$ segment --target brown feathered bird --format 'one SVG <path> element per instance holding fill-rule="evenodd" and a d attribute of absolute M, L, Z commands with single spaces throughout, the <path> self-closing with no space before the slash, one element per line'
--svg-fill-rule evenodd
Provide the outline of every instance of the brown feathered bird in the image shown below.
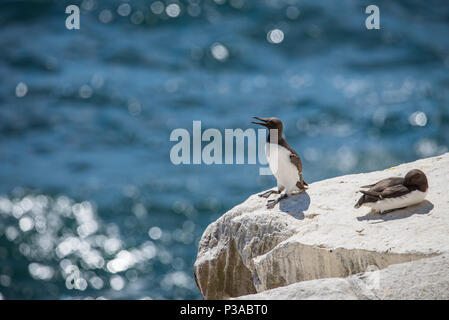
<path fill-rule="evenodd" d="M 370 188 L 367 190 L 359 190 L 363 194 L 354 207 L 359 208 L 362 206 L 368 206 L 374 211 L 382 213 L 384 212 L 407 207 L 419 203 L 425 199 L 428 188 L 428 183 L 426 175 L 421 170 L 413 169 L 408 172 L 404 178 L 398 177 L 393 177 L 381 180 L 376 183 L 371 185 L 364 186 L 361 188 Z"/>
<path fill-rule="evenodd" d="M 252 122 L 252 123 L 264 126 L 271 131 L 276 129 L 277 135 L 276 139 L 268 134 L 267 141 L 265 148 L 265 153 L 271 170 L 277 181 L 277 190 L 270 190 L 259 195 L 259 196 L 267 198 L 273 193 L 280 193 L 285 190 L 277 199 L 268 201 L 267 206 L 270 209 L 282 199 L 295 192 L 302 192 L 307 188 L 308 184 L 304 181 L 302 173 L 302 163 L 300 158 L 296 151 L 292 148 L 282 136 L 283 130 L 283 125 L 281 120 L 277 118 L 263 118 L 253 117 L 261 122 Z"/>

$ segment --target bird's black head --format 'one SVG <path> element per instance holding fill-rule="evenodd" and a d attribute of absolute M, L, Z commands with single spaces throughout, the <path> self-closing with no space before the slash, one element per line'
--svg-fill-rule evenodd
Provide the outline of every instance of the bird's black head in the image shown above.
<path fill-rule="evenodd" d="M 404 185 L 408 186 L 412 186 L 423 192 L 427 191 L 428 187 L 428 183 L 426 175 L 421 170 L 417 169 L 414 169 L 409 171 L 406 175 L 404 179 Z"/>
<path fill-rule="evenodd" d="M 270 118 L 266 118 L 252 117 L 263 122 L 257 122 L 253 121 L 252 123 L 264 126 L 268 129 L 270 130 L 273 129 L 277 129 L 279 133 L 283 134 L 282 133 L 283 127 L 282 121 L 279 119 L 274 117 Z"/>

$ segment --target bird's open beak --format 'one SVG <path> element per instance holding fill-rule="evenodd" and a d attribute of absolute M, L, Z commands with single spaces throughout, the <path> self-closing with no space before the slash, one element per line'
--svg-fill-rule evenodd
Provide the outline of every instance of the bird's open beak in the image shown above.
<path fill-rule="evenodd" d="M 259 124 L 257 125 L 267 126 L 267 124 L 268 120 L 263 118 L 255 117 L 252 118 L 256 119 L 261 121 L 263 122 L 258 122 L 252 121 L 253 124 Z"/>

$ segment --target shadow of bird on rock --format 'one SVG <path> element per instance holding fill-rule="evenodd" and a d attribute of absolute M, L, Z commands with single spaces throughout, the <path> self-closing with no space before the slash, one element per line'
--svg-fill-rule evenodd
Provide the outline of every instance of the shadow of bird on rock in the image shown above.
<path fill-rule="evenodd" d="M 304 212 L 309 208 L 310 204 L 310 196 L 305 191 L 301 193 L 292 195 L 287 198 L 280 201 L 279 206 L 280 210 L 287 213 L 293 217 L 300 220 L 304 219 Z"/>

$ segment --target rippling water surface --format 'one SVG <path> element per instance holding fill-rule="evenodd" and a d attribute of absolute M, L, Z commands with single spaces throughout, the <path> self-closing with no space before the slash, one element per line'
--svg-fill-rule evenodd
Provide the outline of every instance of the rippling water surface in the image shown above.
<path fill-rule="evenodd" d="M 368 31 L 365 27 L 367 1 L 321 1 L 269 0 L 109 1 L 85 0 L 75 2 L 81 6 L 81 30 L 69 31 L 64 27 L 66 1 L 1 1 L 0 13 L 0 297 L 7 299 L 136 298 L 168 299 L 201 298 L 193 279 L 193 266 L 199 239 L 206 226 L 224 212 L 254 193 L 274 185 L 274 178 L 258 175 L 259 165 L 173 165 L 170 161 L 170 132 L 176 128 L 192 129 L 192 120 L 201 120 L 203 129 L 251 128 L 250 116 L 277 116 L 283 120 L 287 139 L 303 158 L 305 180 L 311 182 L 344 174 L 376 170 L 449 151 L 449 6 L 446 1 L 377 1 L 381 11 L 381 29 Z"/>

